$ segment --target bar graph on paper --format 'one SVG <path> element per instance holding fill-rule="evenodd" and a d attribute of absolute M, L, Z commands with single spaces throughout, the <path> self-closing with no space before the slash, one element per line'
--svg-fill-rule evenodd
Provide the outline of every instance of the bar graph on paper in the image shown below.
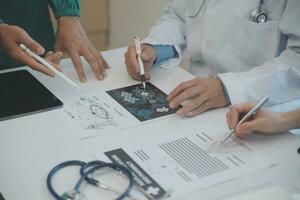
<path fill-rule="evenodd" d="M 147 147 L 141 149 L 133 150 L 130 148 L 127 149 L 129 154 L 150 174 L 159 182 L 166 187 L 176 191 L 178 194 L 186 192 L 188 189 L 190 191 L 203 188 L 246 175 L 255 171 L 269 167 L 272 163 L 266 159 L 261 157 L 260 155 L 248 146 L 238 141 L 232 141 L 224 152 L 211 152 L 207 150 L 209 145 L 213 142 L 213 138 L 208 133 L 200 132 L 189 136 L 177 138 L 173 138 L 168 141 L 162 142 L 159 144 L 153 144 Z"/>

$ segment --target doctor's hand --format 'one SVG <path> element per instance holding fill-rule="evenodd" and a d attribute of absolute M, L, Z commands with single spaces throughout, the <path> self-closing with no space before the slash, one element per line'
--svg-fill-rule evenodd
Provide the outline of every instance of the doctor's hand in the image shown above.
<path fill-rule="evenodd" d="M 288 123 L 283 123 L 286 122 L 284 113 L 278 113 L 272 112 L 266 109 L 260 109 L 252 119 L 243 123 L 237 127 L 235 131 L 235 135 L 240 138 L 245 138 L 248 134 L 252 132 L 264 134 L 275 134 L 288 131 L 290 129 L 287 127 Z M 230 111 L 227 115 L 227 124 L 230 129 L 235 128 L 241 118 L 255 106 L 255 104 L 250 103 L 241 104 L 230 107 Z"/>
<path fill-rule="evenodd" d="M 182 83 L 173 90 L 168 96 L 169 106 L 174 109 L 184 102 L 188 101 L 186 105 L 185 105 L 179 110 L 177 112 L 178 115 L 192 117 L 200 114 L 210 109 L 228 106 L 228 103 L 225 96 L 223 87 L 221 81 L 217 78 L 195 78 L 195 79 Z"/>
<path fill-rule="evenodd" d="M 87 61 L 91 67 L 95 75 L 98 80 L 103 80 L 107 76 L 106 69 L 109 69 L 109 66 L 102 56 L 98 51 L 92 44 L 88 38 L 83 28 L 80 23 L 79 17 L 71 17 L 65 16 L 67 17 L 60 17 L 58 20 L 58 28 L 56 37 L 55 50 L 61 51 L 65 53 L 68 53 L 74 65 L 79 78 L 81 82 L 86 82 L 86 77 L 80 57 L 83 56 Z"/>
<path fill-rule="evenodd" d="M 137 57 L 137 51 L 136 53 L 135 45 L 130 45 L 132 46 L 129 46 L 127 51 L 124 56 L 125 56 L 125 62 L 127 69 L 128 73 L 132 78 L 136 80 L 140 80 L 140 71 L 138 62 Z M 146 80 L 150 80 L 151 78 L 151 70 L 157 57 L 157 55 L 155 49 L 150 45 L 142 44 L 141 46 L 142 50 L 141 57 L 143 61 L 145 70 L 145 76 Z"/>
<path fill-rule="evenodd" d="M 26 31 L 19 27 L 12 25 L 4 24 L 0 24 L 0 45 L 6 52 L 15 63 L 19 64 L 23 64 L 28 66 L 34 70 L 41 72 L 49 76 L 54 76 L 54 72 L 47 68 L 43 65 L 38 62 L 21 49 L 19 45 L 22 44 L 26 45 L 29 49 L 36 53 L 36 54 L 41 55 L 45 53 L 45 49 L 41 45 L 35 41 L 28 35 Z M 61 71 L 60 65 L 58 65 L 62 56 L 62 52 L 47 52 L 45 57 L 48 62 Z"/>

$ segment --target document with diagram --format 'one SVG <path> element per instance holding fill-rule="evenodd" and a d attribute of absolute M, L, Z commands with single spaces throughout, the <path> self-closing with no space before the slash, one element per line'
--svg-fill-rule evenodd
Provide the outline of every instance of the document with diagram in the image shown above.
<path fill-rule="evenodd" d="M 176 112 L 176 109 L 172 109 L 168 106 L 167 95 L 149 82 L 144 90 L 141 84 L 134 85 L 105 92 L 101 92 L 93 94 L 85 94 L 75 99 L 71 99 L 64 102 L 64 108 L 55 113 L 68 128 L 82 139 L 91 137 L 110 132 L 118 131 L 124 129 L 136 126 L 142 125 L 142 123 L 162 119 Z"/>

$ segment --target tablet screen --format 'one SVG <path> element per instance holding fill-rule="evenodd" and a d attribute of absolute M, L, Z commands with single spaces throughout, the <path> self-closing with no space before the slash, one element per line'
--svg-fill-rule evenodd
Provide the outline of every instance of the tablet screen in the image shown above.
<path fill-rule="evenodd" d="M 63 103 L 55 96 L 45 87 L 32 75 L 27 71 L 23 70 L 0 74 L 0 120 L 4 120 L 22 116 L 53 109 L 58 108 L 63 106 Z"/>

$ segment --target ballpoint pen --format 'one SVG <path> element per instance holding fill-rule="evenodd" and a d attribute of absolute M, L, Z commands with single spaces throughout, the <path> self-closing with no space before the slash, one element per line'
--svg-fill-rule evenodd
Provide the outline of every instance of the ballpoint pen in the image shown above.
<path fill-rule="evenodd" d="M 227 133 L 221 142 L 221 144 L 225 142 L 234 132 L 236 128 L 251 117 L 255 115 L 260 108 L 268 101 L 268 96 L 266 96 L 258 102 L 246 115 L 242 118 L 236 126 Z"/>
<path fill-rule="evenodd" d="M 146 88 L 146 82 L 145 75 L 145 71 L 143 62 L 141 58 L 141 51 L 142 53 L 141 47 L 140 40 L 139 38 L 135 36 L 134 39 L 135 45 L 137 56 L 138 61 L 140 70 L 140 73 L 141 79 L 144 89 Z"/>
<path fill-rule="evenodd" d="M 81 90 L 81 88 L 75 83 L 62 73 L 55 68 L 55 67 L 50 64 L 44 59 L 30 50 L 30 49 L 23 44 L 20 44 L 20 48 L 24 51 L 29 55 L 46 67 L 51 70 L 72 86 L 78 89 L 79 90 Z"/>

